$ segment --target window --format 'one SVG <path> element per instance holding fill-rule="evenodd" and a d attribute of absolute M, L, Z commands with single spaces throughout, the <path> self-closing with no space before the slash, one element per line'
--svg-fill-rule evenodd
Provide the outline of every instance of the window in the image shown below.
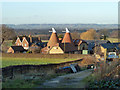
<path fill-rule="evenodd" d="M 19 43 L 18 44 L 19 46 Z"/>
<path fill-rule="evenodd" d="M 27 46 L 26 43 L 25 46 Z"/>

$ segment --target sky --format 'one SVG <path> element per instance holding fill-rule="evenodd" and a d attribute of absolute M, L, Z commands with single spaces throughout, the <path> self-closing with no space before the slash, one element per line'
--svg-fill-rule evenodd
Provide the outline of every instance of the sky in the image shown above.
<path fill-rule="evenodd" d="M 2 23 L 5 24 L 76 24 L 80 23 L 85 24 L 117 24 L 118 22 L 118 2 L 2 2 Z"/>

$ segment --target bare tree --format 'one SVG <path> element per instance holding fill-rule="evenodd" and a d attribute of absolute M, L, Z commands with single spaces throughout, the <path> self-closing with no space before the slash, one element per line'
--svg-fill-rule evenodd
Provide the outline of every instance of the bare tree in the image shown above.
<path fill-rule="evenodd" d="M 72 38 L 75 39 L 79 39 L 80 37 L 80 33 L 79 33 L 75 31 L 76 32 L 71 33 Z"/>
<path fill-rule="evenodd" d="M 5 25 L 2 25 L 2 42 L 3 44 L 4 40 L 9 40 L 14 38 L 15 36 L 16 38 L 16 34 L 14 30 L 15 29 L 10 28 Z"/>

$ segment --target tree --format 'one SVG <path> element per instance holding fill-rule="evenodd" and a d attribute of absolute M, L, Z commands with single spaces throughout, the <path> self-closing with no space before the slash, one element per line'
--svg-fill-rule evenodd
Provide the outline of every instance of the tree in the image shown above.
<path fill-rule="evenodd" d="M 100 39 L 107 40 L 107 36 L 103 35 L 101 35 Z"/>
<path fill-rule="evenodd" d="M 12 40 L 10 39 L 14 40 L 13 39 L 16 35 L 15 31 L 11 28 L 10 28 L 5 25 L 1 25 L 0 28 L 0 33 L 3 35 L 0 35 L 0 45 L 2 49 L 1 51 L 4 52 L 8 51 L 7 50 L 10 46 L 10 41 L 4 42 L 6 40 Z"/>
<path fill-rule="evenodd" d="M 63 38 L 64 36 L 65 35 L 62 34 L 58 35 L 58 38 Z"/>
<path fill-rule="evenodd" d="M 113 38 L 118 38 L 119 34 L 118 32 L 120 31 L 116 30 L 117 31 L 114 30 L 110 33 L 110 37 Z"/>
<path fill-rule="evenodd" d="M 16 38 L 16 34 L 14 30 L 15 29 L 10 28 L 5 25 L 2 25 L 2 42 L 3 44 L 4 40 L 9 40 L 14 38 L 15 36 Z"/>
<path fill-rule="evenodd" d="M 80 34 L 80 39 L 87 40 L 91 40 L 98 39 L 96 31 L 93 29 L 89 29 L 89 30 Z"/>
<path fill-rule="evenodd" d="M 102 39 L 106 40 L 106 39 L 110 34 L 110 32 L 106 29 L 102 29 L 104 30 L 99 30 L 98 34 L 102 37 L 99 38 Z"/>
<path fill-rule="evenodd" d="M 79 33 L 75 31 L 76 32 L 71 33 L 72 38 L 75 39 L 79 39 L 80 37 L 80 33 Z"/>

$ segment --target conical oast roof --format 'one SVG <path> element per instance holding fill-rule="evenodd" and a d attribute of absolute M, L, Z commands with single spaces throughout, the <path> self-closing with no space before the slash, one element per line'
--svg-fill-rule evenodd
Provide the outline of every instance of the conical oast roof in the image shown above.
<path fill-rule="evenodd" d="M 59 40 L 56 32 L 52 32 L 52 34 L 47 44 L 47 45 L 50 49 L 51 47 L 57 45 L 55 44 L 59 43 Z"/>
<path fill-rule="evenodd" d="M 66 32 L 62 41 L 62 43 L 72 43 L 73 41 L 71 35 L 69 31 L 67 31 L 68 29 L 66 31 Z"/>

